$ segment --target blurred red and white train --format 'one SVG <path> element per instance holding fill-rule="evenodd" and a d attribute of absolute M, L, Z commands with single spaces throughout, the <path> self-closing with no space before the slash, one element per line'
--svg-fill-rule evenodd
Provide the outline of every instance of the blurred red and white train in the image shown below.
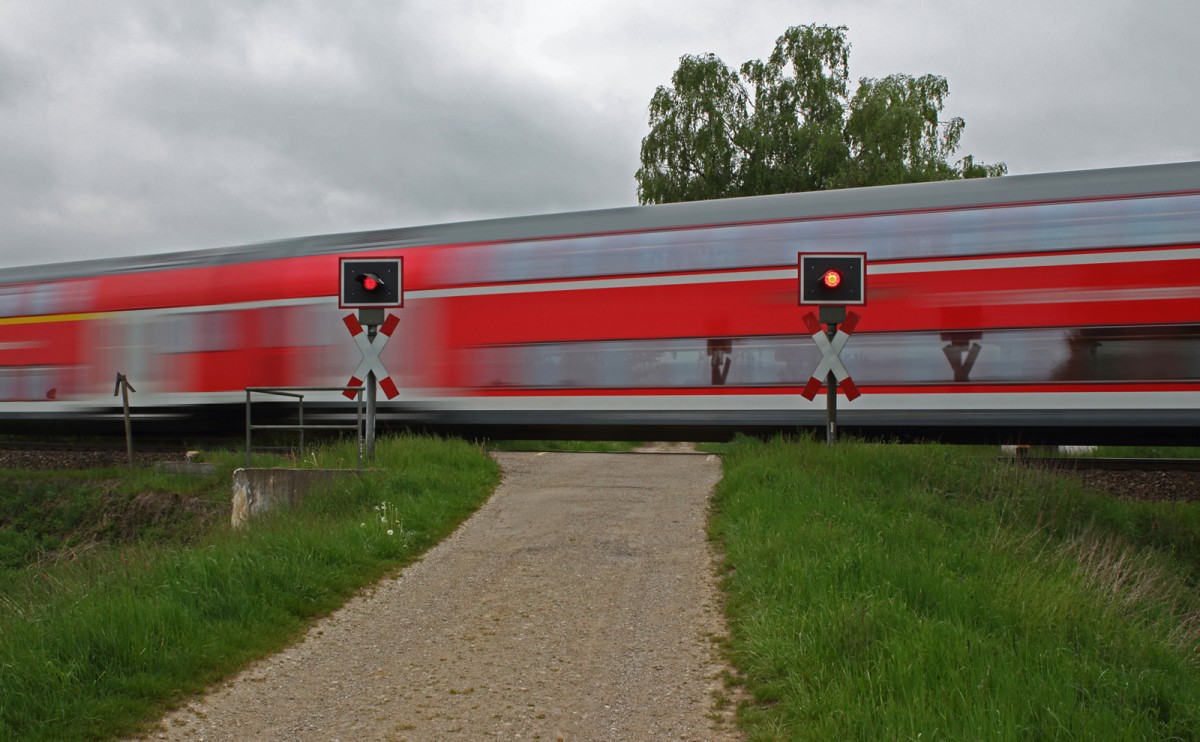
<path fill-rule="evenodd" d="M 1200 439 L 1200 162 L 846 190 L 574 213 L 302 238 L 232 248 L 0 270 L 0 422 L 11 429 L 40 422 L 115 425 L 114 376 L 124 372 L 135 387 L 134 412 L 182 431 L 196 424 L 238 430 L 244 420 L 245 386 L 343 386 L 360 358 L 338 307 L 338 257 L 403 256 L 405 307 L 382 358 L 402 394 L 380 402 L 380 420 L 497 435 L 612 435 L 708 437 L 824 424 L 824 398 L 809 402 L 799 395 L 821 358 L 797 301 L 798 252 L 866 252 L 868 304 L 842 356 L 863 396 L 839 408 L 842 429 L 889 434 L 1060 441 Z M 342 397 L 330 392 L 327 411 L 346 410 Z"/>

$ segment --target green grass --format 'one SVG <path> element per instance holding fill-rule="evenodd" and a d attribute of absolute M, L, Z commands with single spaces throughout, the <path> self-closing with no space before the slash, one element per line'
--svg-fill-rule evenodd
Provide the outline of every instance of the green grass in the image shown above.
<path fill-rule="evenodd" d="M 0 740 L 106 739 L 135 731 L 169 707 L 256 658 L 276 651 L 300 635 L 307 622 L 336 608 L 357 590 L 407 562 L 446 535 L 485 500 L 498 480 L 498 469 L 480 448 L 462 442 L 404 438 L 379 441 L 375 470 L 309 497 L 301 508 L 290 513 L 270 514 L 238 533 L 228 530 L 229 468 L 223 465 L 217 486 L 172 477 L 158 482 L 167 491 L 197 487 L 196 498 L 223 502 L 222 520 L 179 525 L 187 536 L 146 529 L 140 534 L 114 534 L 86 525 L 102 514 L 96 503 L 121 503 L 121 487 L 129 487 L 134 500 L 152 490 L 142 476 L 161 476 L 124 470 L 86 475 L 2 474 L 4 530 L 32 533 L 39 546 L 18 559 L 13 549 L 0 575 Z M 310 464 L 334 468 L 354 459 L 352 445 L 316 451 Z M 34 491 L 51 494 L 55 504 L 36 505 Z M 22 481 L 32 483 L 18 495 L 7 496 Z M 111 484 L 122 475 L 139 484 Z M 97 479 L 105 492 L 89 489 Z"/>
<path fill-rule="evenodd" d="M 1200 504 L 1124 503 L 1085 492 L 1072 479 L 996 464 L 994 450 L 844 442 L 832 450 L 813 440 L 760 442 L 740 439 L 724 455 L 725 476 L 717 491 L 711 533 L 725 551 L 731 657 L 750 695 L 738 716 L 750 739 L 1196 739 L 1200 734 L 1200 603 L 1194 590 L 1200 569 Z"/>
<path fill-rule="evenodd" d="M 748 739 L 1198 739 L 1200 723 L 1200 504 L 1127 502 L 1084 491 L 1074 479 L 997 463 L 995 449 L 884 445 L 845 441 L 833 450 L 814 440 L 742 441 L 721 448 L 726 473 L 715 498 L 710 532 L 724 551 L 731 636 L 728 651 L 751 699 L 738 710 Z M 498 480 L 497 468 L 477 445 L 425 438 L 380 440 L 376 471 L 344 482 L 293 512 L 268 515 L 240 533 L 228 530 L 229 476 L 241 455 L 216 456 L 219 471 L 210 478 L 179 477 L 123 468 L 85 472 L 0 472 L 0 740 L 104 739 L 136 732 L 167 708 L 298 637 L 307 624 L 439 540 L 483 502 Z M 304 465 L 354 467 L 352 445 L 317 450 Z"/>
<path fill-rule="evenodd" d="M 39 562 L 78 558 L 80 553 L 99 547 L 145 541 L 186 543 L 221 517 L 228 519 L 230 475 L 242 457 L 228 452 L 206 457 L 216 467 L 212 474 L 183 476 L 163 473 L 153 469 L 118 467 L 84 470 L 0 470 L 0 573 Z"/>

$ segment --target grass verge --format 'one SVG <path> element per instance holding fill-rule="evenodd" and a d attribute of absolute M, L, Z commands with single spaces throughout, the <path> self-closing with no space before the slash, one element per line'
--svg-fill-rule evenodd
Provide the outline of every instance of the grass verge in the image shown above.
<path fill-rule="evenodd" d="M 171 705 L 238 669 L 250 659 L 275 652 L 300 635 L 309 620 L 330 612 L 361 587 L 408 562 L 449 533 L 484 501 L 499 479 L 498 469 L 478 446 L 420 437 L 379 441 L 375 470 L 309 497 L 297 511 L 269 515 L 239 533 L 227 529 L 230 466 L 224 468 L 216 491 L 191 496 L 223 501 L 223 521 L 197 527 L 188 537 L 157 532 L 109 538 L 93 524 L 84 539 L 78 524 L 93 523 L 95 502 L 121 502 L 121 498 L 97 497 L 91 486 L 111 487 L 129 471 L 100 472 L 97 477 L 3 473 L 0 527 L 29 509 L 31 492 L 58 491 L 47 527 L 39 533 L 25 522 L 19 532 L 34 532 L 33 559 L 27 541 L 9 550 L 9 561 L 0 570 L 0 740 L 48 740 L 104 739 L 137 731 Z M 335 468 L 354 460 L 353 448 L 336 446 L 317 451 L 307 465 Z M 168 490 L 192 486 L 169 478 L 159 484 Z M 21 497 L 7 496 L 24 486 Z"/>
<path fill-rule="evenodd" d="M 995 463 L 995 450 L 844 442 L 833 449 L 810 439 L 764 443 L 743 438 L 727 449 L 710 530 L 725 552 L 731 657 L 751 698 L 738 713 L 750 740 L 811 739 L 1195 739 L 1200 733 L 1200 609 L 1195 589 L 1200 566 L 1200 503 L 1121 502 L 1088 492 L 1070 478 Z"/>

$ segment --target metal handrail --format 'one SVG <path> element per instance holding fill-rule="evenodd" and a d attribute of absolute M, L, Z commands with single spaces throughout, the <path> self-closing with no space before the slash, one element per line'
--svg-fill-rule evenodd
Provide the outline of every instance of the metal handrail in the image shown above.
<path fill-rule="evenodd" d="M 300 458 L 304 457 L 304 430 L 342 430 L 354 428 L 356 432 L 359 471 L 363 468 L 364 434 L 364 387 L 311 387 L 246 387 L 246 469 L 251 467 L 252 431 L 256 429 L 261 430 L 294 430 L 299 432 L 299 442 Z M 334 424 L 314 425 L 305 425 L 303 406 L 304 392 L 333 392 L 353 392 L 356 403 L 357 420 L 355 425 L 338 425 Z M 257 393 L 296 398 L 298 403 L 298 425 L 253 425 L 251 412 L 252 402 L 251 393 Z"/>

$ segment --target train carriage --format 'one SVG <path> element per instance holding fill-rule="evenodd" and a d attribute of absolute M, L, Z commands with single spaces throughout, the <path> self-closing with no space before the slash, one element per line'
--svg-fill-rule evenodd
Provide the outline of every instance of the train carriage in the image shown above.
<path fill-rule="evenodd" d="M 919 184 L 596 211 L 295 239 L 235 248 L 0 270 L 0 418 L 11 425 L 60 420 L 105 422 L 114 412 L 113 379 L 121 371 L 136 385 L 135 408 L 173 425 L 200 424 L 237 429 L 247 386 L 341 386 L 359 358 L 337 306 L 339 256 L 404 256 L 405 299 L 400 325 L 382 357 L 401 395 L 380 404 L 383 421 L 465 429 L 484 435 L 659 436 L 702 438 L 824 424 L 824 402 L 799 396 L 820 359 L 797 301 L 797 253 L 861 251 L 867 254 L 867 304 L 842 356 L 863 396 L 840 408 L 841 427 L 904 437 L 916 435 L 1037 441 L 1196 440 L 1200 411 L 1200 163 Z"/>

